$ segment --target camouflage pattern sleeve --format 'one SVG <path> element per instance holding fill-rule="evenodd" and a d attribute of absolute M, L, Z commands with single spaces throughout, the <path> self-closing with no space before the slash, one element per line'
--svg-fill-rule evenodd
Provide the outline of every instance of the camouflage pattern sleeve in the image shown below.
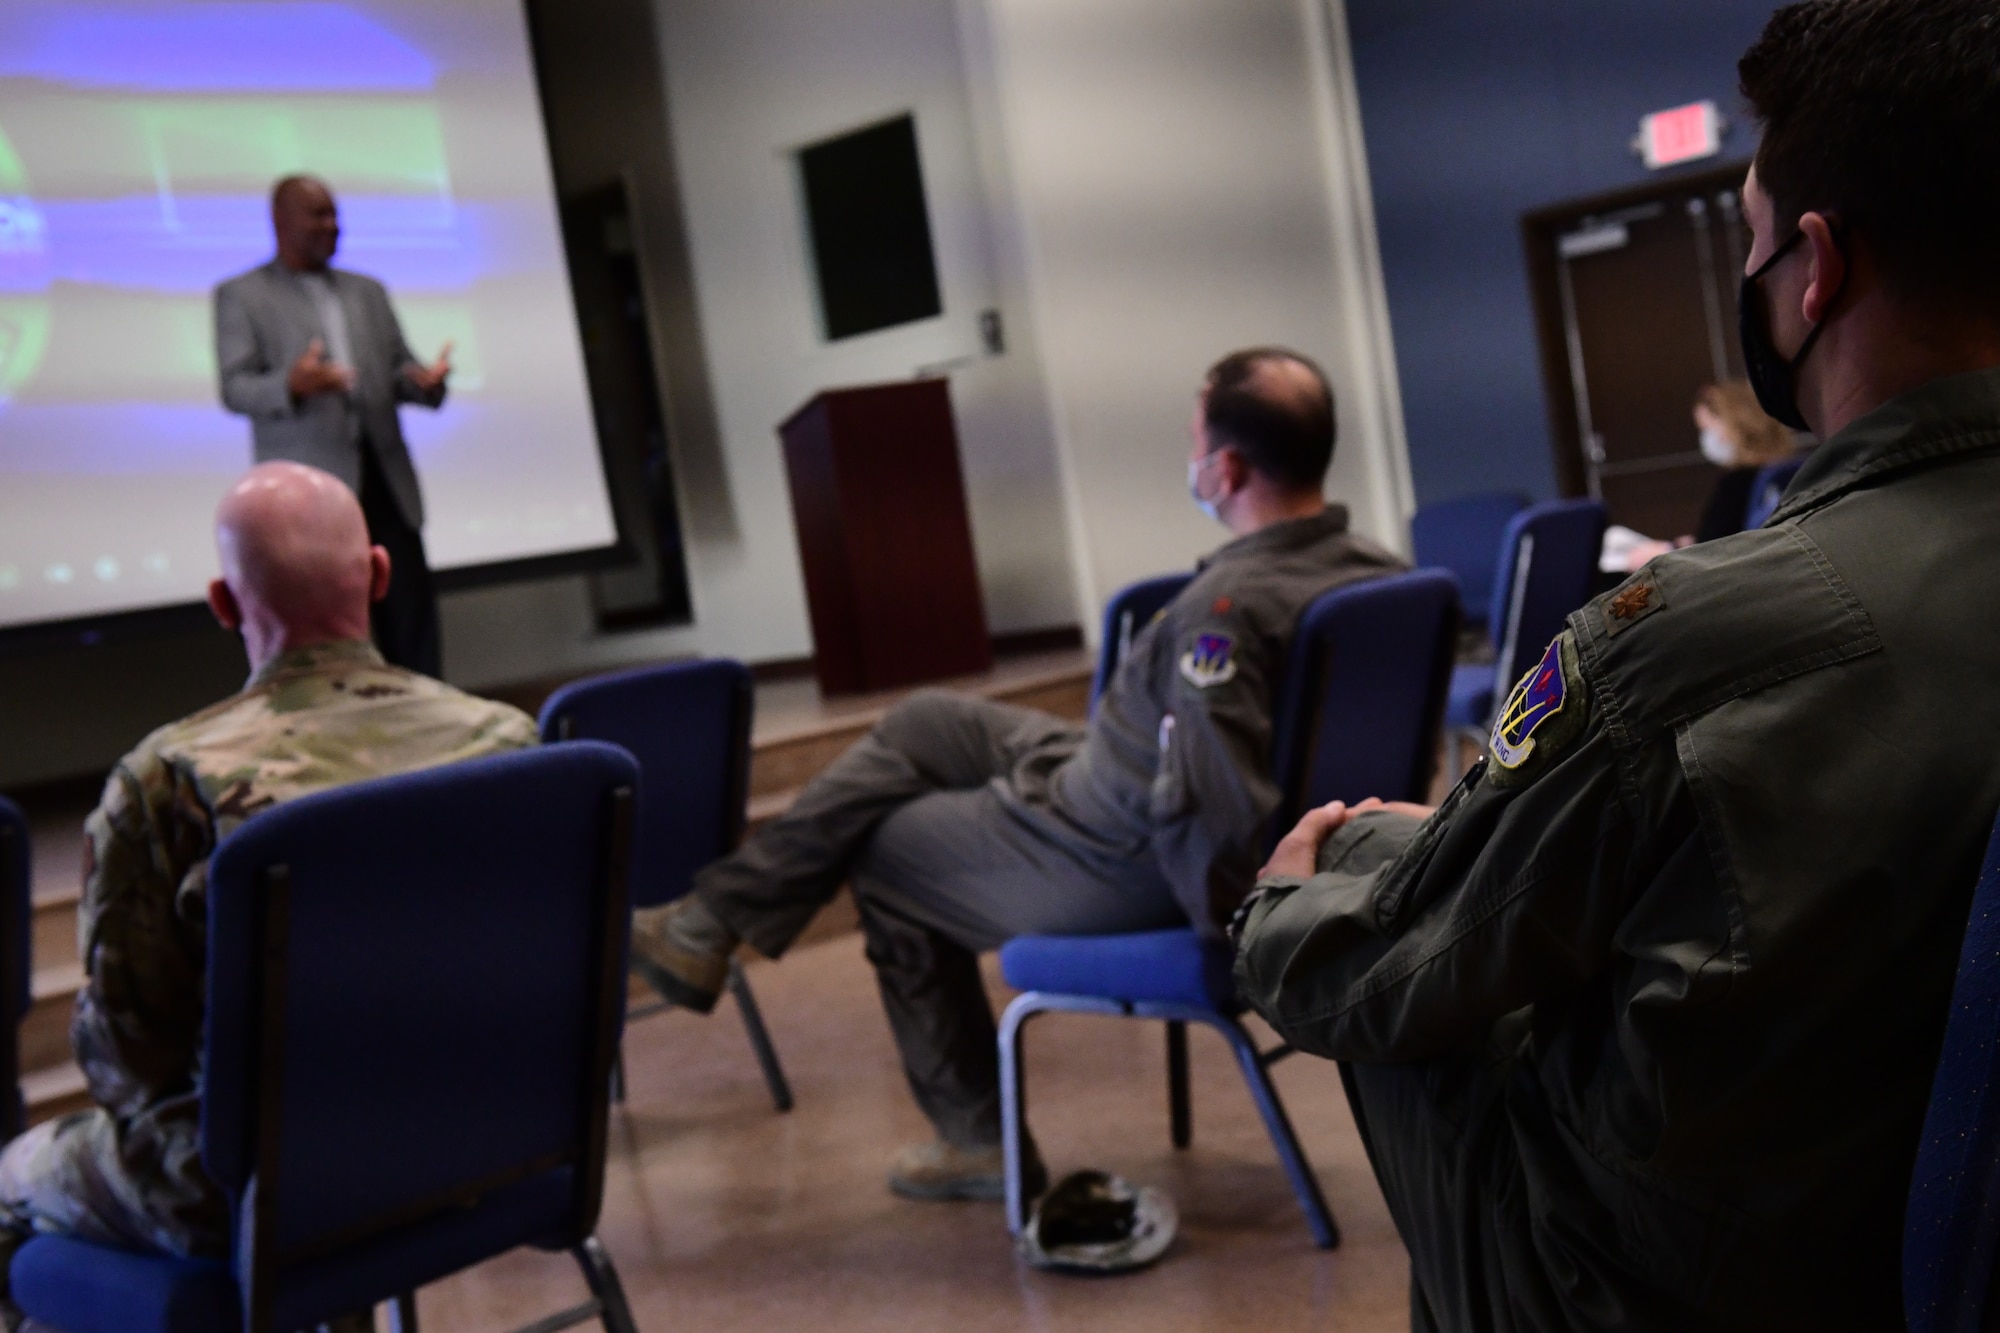
<path fill-rule="evenodd" d="M 205 940 L 202 921 L 183 921 L 177 910 L 186 877 L 200 874 L 210 848 L 209 817 L 200 800 L 155 753 L 143 748 L 118 766 L 86 826 L 84 881 L 79 917 L 79 945 L 87 975 L 72 1022 L 72 1044 L 94 1101 L 120 1116 L 132 1116 L 164 1095 L 189 1090 L 198 1056 L 202 1018 Z"/>

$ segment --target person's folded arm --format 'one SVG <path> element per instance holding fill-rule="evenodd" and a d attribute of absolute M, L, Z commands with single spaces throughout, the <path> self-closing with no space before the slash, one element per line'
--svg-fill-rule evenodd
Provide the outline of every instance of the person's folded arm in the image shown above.
<path fill-rule="evenodd" d="M 1242 995 L 1294 1046 L 1333 1058 L 1385 1062 L 1418 1059 L 1473 1043 L 1501 1016 L 1571 987 L 1605 967 L 1630 899 L 1634 826 L 1621 799 L 1610 740 L 1597 717 L 1586 716 L 1558 753 L 1544 753 L 1529 774 L 1477 774 L 1427 823 L 1385 813 L 1358 817 L 1329 839 L 1319 873 L 1301 882 L 1267 884 L 1242 926 L 1236 974 Z"/>

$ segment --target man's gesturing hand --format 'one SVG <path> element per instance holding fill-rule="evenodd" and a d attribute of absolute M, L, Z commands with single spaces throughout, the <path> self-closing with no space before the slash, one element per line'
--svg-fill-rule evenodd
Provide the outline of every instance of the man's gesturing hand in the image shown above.
<path fill-rule="evenodd" d="M 301 401 L 322 393 L 350 391 L 356 381 L 353 369 L 334 362 L 327 357 L 323 341 L 315 337 L 305 351 L 290 367 L 287 383 L 290 394 L 295 401 Z"/>
<path fill-rule="evenodd" d="M 452 368 L 450 359 L 454 344 L 448 340 L 443 346 L 437 359 L 429 366 L 413 365 L 406 367 L 403 373 L 407 381 L 419 392 L 426 395 L 435 393 L 445 385 Z"/>

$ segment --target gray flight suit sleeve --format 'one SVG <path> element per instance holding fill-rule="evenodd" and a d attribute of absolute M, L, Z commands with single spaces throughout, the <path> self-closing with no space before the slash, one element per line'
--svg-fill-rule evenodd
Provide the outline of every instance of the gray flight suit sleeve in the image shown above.
<path fill-rule="evenodd" d="M 292 415 L 295 409 L 288 386 L 290 366 L 272 366 L 255 328 L 251 314 L 235 283 L 224 283 L 214 291 L 215 336 L 221 400 L 229 411 L 254 418 L 272 418 Z"/>
<path fill-rule="evenodd" d="M 1635 854 L 1635 823 L 1625 803 L 1610 735 L 1586 698 L 1573 701 L 1585 714 L 1560 752 L 1542 755 L 1532 774 L 1504 773 L 1483 758 L 1432 819 L 1422 822 L 1384 812 L 1358 817 L 1328 841 L 1313 878 L 1263 884 L 1241 931 L 1236 971 L 1240 992 L 1292 1045 L 1330 1058 L 1376 1062 L 1409 1061 L 1465 1048 L 1481 1040 L 1501 1016 L 1564 993 L 1603 969 L 1614 952 L 1618 928 L 1642 888 L 1635 865 L 1656 860 L 1657 847 Z M 1700 850 L 1691 816 L 1666 820 L 1659 834 Z"/>
<path fill-rule="evenodd" d="M 1199 931 L 1218 938 L 1261 864 L 1266 823 L 1281 797 L 1270 775 L 1272 732 L 1269 702 L 1275 692 L 1274 649 L 1227 614 L 1211 617 L 1159 644 L 1175 655 L 1168 718 L 1162 725 L 1160 761 L 1149 798 L 1156 858 L 1181 905 Z M 1217 636 L 1229 639 L 1228 661 L 1218 666 L 1212 652 Z M 1204 663 L 1198 656 L 1207 637 L 1210 655 Z"/>

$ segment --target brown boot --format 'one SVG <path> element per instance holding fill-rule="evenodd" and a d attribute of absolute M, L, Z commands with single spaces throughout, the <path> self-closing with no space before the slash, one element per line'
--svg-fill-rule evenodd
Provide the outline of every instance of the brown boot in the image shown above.
<path fill-rule="evenodd" d="M 670 1004 L 704 1014 L 712 1010 L 728 978 L 730 961 L 739 937 L 696 896 L 688 895 L 662 906 L 634 912 L 631 941 L 631 966 Z"/>
<path fill-rule="evenodd" d="M 897 1157 L 887 1180 L 891 1191 L 904 1198 L 931 1201 L 971 1200 L 997 1201 L 1005 1198 L 1004 1154 L 1000 1145 L 961 1147 L 940 1139 L 907 1147 Z M 1047 1188 L 1047 1173 L 1031 1140 L 1025 1145 L 1024 1192 L 1028 1200 L 1038 1196 Z"/>

